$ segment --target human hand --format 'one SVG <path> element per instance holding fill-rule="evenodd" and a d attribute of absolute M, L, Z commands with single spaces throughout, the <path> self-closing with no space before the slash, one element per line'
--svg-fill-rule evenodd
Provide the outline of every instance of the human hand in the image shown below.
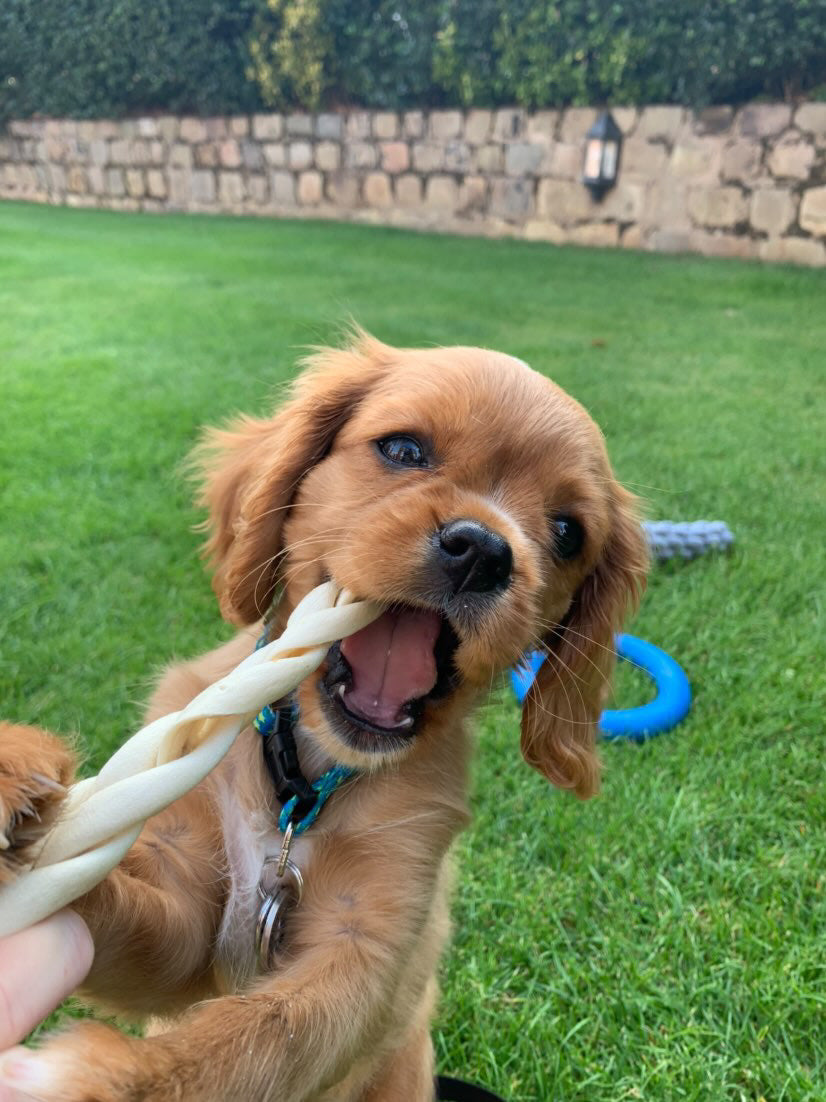
<path fill-rule="evenodd" d="M 24 1097 L 11 1087 L 12 1069 L 16 1056 L 26 1050 L 10 1048 L 25 1037 L 48 1013 L 79 985 L 89 971 L 94 953 L 92 940 L 84 921 L 74 912 L 67 909 L 34 926 L 0 941 L 0 1102 L 16 1102 Z"/>

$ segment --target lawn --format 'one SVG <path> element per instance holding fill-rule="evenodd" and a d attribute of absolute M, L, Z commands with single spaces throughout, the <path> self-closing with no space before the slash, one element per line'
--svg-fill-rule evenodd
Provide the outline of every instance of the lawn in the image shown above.
<path fill-rule="evenodd" d="M 633 631 L 677 656 L 693 683 L 695 707 L 680 729 L 644 745 L 606 745 L 603 793 L 584 805 L 550 788 L 519 760 L 516 703 L 502 686 L 480 713 L 473 826 L 459 845 L 454 941 L 443 971 L 443 998 L 435 1035 L 440 1070 L 484 1082 L 513 1102 L 664 1100 L 797 1102 L 826 1099 L 826 892 L 824 489 L 826 480 L 826 273 L 728 262 L 421 235 L 346 225 L 84 212 L 5 203 L 0 208 L 0 694 L 3 716 L 81 735 L 94 768 L 137 723 L 153 670 L 174 656 L 192 655 L 227 637 L 197 555 L 196 514 L 180 467 L 202 424 L 266 409 L 305 345 L 332 340 L 350 315 L 391 344 L 486 344 L 522 357 L 579 397 L 603 427 L 619 477 L 643 497 L 652 519 L 725 519 L 737 537 L 733 553 L 655 569 Z M 621 706 L 645 699 L 645 682 L 624 671 L 617 696 Z"/>

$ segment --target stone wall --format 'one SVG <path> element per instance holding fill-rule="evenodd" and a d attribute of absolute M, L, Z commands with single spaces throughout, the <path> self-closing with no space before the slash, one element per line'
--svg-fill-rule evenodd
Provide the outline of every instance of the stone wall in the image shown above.
<path fill-rule="evenodd" d="M 0 198 L 125 210 L 222 212 L 274 216 L 326 217 L 483 235 L 505 235 L 562 243 L 693 252 L 816 265 L 826 265 L 826 104 L 761 104 L 740 108 L 717 107 L 696 114 L 677 107 L 615 108 L 613 113 L 624 135 L 618 184 L 598 203 L 579 181 L 585 133 L 597 115 L 591 108 L 527 113 L 517 109 L 389 113 L 359 111 L 331 114 L 272 114 L 230 118 L 152 117 L 119 121 L 36 120 L 12 122 L 0 141 Z"/>

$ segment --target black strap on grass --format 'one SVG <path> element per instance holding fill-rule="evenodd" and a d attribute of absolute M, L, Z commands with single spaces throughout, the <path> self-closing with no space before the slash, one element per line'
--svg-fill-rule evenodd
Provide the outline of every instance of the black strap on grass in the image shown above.
<path fill-rule="evenodd" d="M 435 1081 L 436 1095 L 437 1102 L 505 1102 L 501 1097 L 482 1087 L 448 1076 L 438 1076 Z"/>

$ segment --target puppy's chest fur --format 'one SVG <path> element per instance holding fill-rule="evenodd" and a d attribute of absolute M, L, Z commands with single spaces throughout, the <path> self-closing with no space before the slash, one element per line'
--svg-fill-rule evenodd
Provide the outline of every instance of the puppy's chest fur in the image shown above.
<path fill-rule="evenodd" d="M 238 771 L 232 767 L 214 779 L 213 797 L 221 822 L 229 884 L 227 899 L 215 944 L 214 965 L 219 988 L 226 993 L 238 992 L 257 975 L 258 963 L 255 947 L 255 927 L 262 900 L 258 891 L 265 860 L 280 855 L 284 835 L 278 830 L 277 821 L 281 808 L 271 787 L 263 776 L 263 766 L 254 770 L 262 775 L 252 789 L 259 798 L 252 803 L 242 797 L 247 785 L 239 784 Z M 290 851 L 290 860 L 296 864 L 305 878 L 310 874 L 314 839 L 311 831 L 294 839 Z M 257 752 L 260 760 L 260 750 L 251 739 L 246 739 Z"/>

